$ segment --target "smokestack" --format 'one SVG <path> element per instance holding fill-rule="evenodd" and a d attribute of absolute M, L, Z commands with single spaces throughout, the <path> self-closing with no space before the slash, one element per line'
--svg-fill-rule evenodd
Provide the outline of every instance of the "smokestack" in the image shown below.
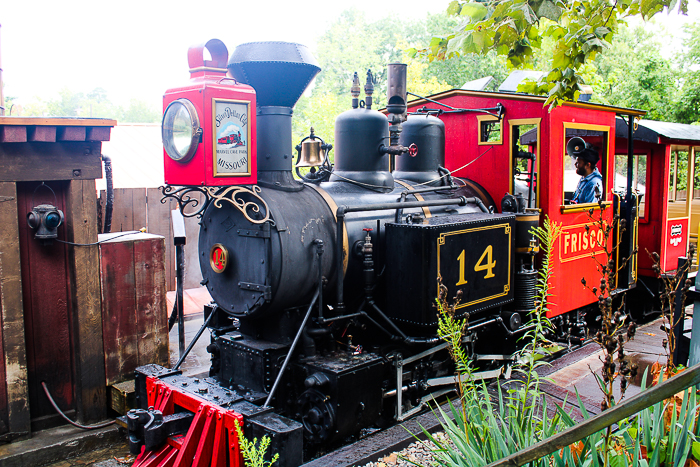
<path fill-rule="evenodd" d="M 280 42 L 257 42 L 239 45 L 234 51 L 228 63 L 228 70 L 235 79 L 254 88 L 256 92 L 257 112 L 257 161 L 259 185 L 294 190 L 301 189 L 301 184 L 292 178 L 292 109 L 320 68 L 308 48 L 299 44 Z"/>

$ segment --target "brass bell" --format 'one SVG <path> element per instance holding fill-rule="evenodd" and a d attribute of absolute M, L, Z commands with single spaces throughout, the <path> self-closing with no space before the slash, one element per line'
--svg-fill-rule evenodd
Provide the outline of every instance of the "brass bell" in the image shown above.
<path fill-rule="evenodd" d="M 301 154 L 299 162 L 296 165 L 296 167 L 315 167 L 323 165 L 323 152 L 321 140 L 314 139 L 313 137 L 302 142 L 301 147 Z"/>

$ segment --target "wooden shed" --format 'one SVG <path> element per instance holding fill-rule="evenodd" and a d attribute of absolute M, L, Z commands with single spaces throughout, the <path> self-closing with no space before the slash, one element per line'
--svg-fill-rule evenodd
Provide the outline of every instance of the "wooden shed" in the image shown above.
<path fill-rule="evenodd" d="M 47 399 L 41 383 L 45 382 L 57 404 L 67 415 L 80 423 L 92 423 L 106 418 L 107 406 L 100 261 L 95 180 L 102 177 L 101 148 L 117 121 L 100 119 L 0 117 L 0 352 L 0 442 L 28 437 L 34 431 L 63 423 Z M 27 221 L 27 214 L 40 204 L 50 204 L 63 212 L 64 220 L 57 230 L 57 238 L 48 242 L 37 240 Z"/>

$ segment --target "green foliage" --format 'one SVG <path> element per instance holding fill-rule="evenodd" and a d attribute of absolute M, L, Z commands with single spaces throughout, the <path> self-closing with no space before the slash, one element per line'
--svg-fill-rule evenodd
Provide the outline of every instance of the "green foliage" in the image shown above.
<path fill-rule="evenodd" d="M 268 467 L 275 463 L 279 458 L 279 454 L 275 452 L 270 461 L 265 460 L 265 456 L 270 443 L 270 437 L 264 436 L 258 445 L 256 437 L 251 442 L 245 437 L 241 428 L 238 423 L 238 420 L 234 420 L 235 427 L 239 445 L 246 467 Z"/>
<path fill-rule="evenodd" d="M 432 465 L 451 467 L 486 465 L 529 447 L 576 425 L 575 420 L 559 406 L 549 407 L 539 384 L 540 380 L 535 370 L 539 364 L 537 354 L 546 351 L 548 321 L 545 316 L 551 276 L 550 257 L 551 249 L 561 232 L 561 226 L 546 218 L 543 226 L 530 230 L 539 240 L 544 254 L 538 282 L 537 306 L 531 315 L 529 325 L 533 328 L 524 336 L 525 344 L 520 352 L 516 369 L 522 376 L 522 380 L 504 393 L 499 385 L 497 398 L 490 394 L 485 384 L 474 385 L 469 358 L 463 347 L 463 337 L 466 327 L 466 319 L 455 319 L 454 312 L 461 299 L 459 290 L 451 305 L 446 300 L 447 289 L 441 285 L 438 299 L 439 321 L 439 336 L 447 343 L 458 370 L 461 409 L 450 403 L 451 417 L 438 406 L 438 414 L 442 428 L 450 442 L 444 442 L 423 429 L 424 436 L 435 446 L 431 448 Z M 634 417 L 620 421 L 615 431 L 610 427 L 528 464 L 537 467 L 561 467 L 636 466 L 653 467 L 686 465 L 686 460 L 700 460 L 698 409 L 700 405 L 696 390 L 692 387 L 667 400 L 645 409 Z M 578 404 L 584 419 L 590 418 L 577 392 Z M 646 379 L 645 373 L 641 386 L 644 391 Z M 598 376 L 601 387 L 607 384 Z"/>
<path fill-rule="evenodd" d="M 675 116 L 678 122 L 685 123 L 691 123 L 700 122 L 700 73 L 697 72 L 700 70 L 700 21 L 696 21 L 695 23 L 685 26 L 685 31 L 688 36 L 684 42 L 686 51 L 681 57 L 681 64 L 683 73 L 680 82 L 680 89 L 675 112 Z"/>
<path fill-rule="evenodd" d="M 541 392 L 537 398 L 529 401 L 525 406 L 514 403 L 512 399 L 499 391 L 497 400 L 493 401 L 486 387 L 483 383 L 470 397 L 461 402 L 466 409 L 466 418 L 462 417 L 459 409 L 450 404 L 453 422 L 442 409 L 438 408 L 442 426 L 450 441 L 450 444 L 443 443 L 431 434 L 424 430 L 425 436 L 438 448 L 431 450 L 433 465 L 452 467 L 480 466 L 485 465 L 517 452 L 561 431 L 575 424 L 572 419 L 562 417 L 560 410 L 551 408 Z M 541 467 L 550 467 L 550 455 L 529 465 Z M 564 459 L 569 461 L 570 466 L 574 466 L 573 457 L 569 449 L 564 449 Z"/>
<path fill-rule="evenodd" d="M 676 85 L 678 74 L 671 61 L 662 57 L 660 53 L 661 45 L 655 35 L 647 28 L 639 26 L 632 29 L 621 26 L 610 47 L 595 58 L 595 63 L 600 79 L 593 85 L 597 100 L 601 103 L 647 110 L 649 119 L 671 121 L 675 119 L 674 112 Z"/>
<path fill-rule="evenodd" d="M 408 90 L 420 95 L 426 95 L 461 86 L 468 81 L 490 75 L 496 77 L 496 83 L 503 81 L 507 75 L 505 60 L 494 53 L 487 56 L 470 55 L 446 61 L 432 61 L 416 54 L 416 50 L 427 46 L 433 34 L 447 34 L 457 25 L 457 20 L 445 14 L 429 15 L 425 20 L 412 22 L 399 21 L 389 18 L 370 21 L 359 11 L 351 9 L 342 13 L 338 19 L 320 38 L 317 47 L 316 56 L 322 70 L 317 77 L 313 88 L 300 99 L 294 111 L 293 126 L 293 141 L 296 143 L 309 134 L 309 128 L 313 126 L 317 135 L 329 143 L 334 143 L 334 118 L 350 108 L 351 98 L 349 93 L 353 75 L 357 71 L 362 87 L 365 83 L 367 70 L 371 69 L 376 79 L 373 108 L 378 109 L 385 105 L 386 95 L 386 64 L 394 62 L 408 63 Z"/>
<path fill-rule="evenodd" d="M 585 82 L 581 72 L 601 52 L 608 46 L 626 17 L 638 14 L 647 19 L 665 8 L 672 9 L 676 7 L 683 12 L 687 12 L 687 1 L 667 0 L 621 0 L 613 3 L 601 0 L 579 0 L 568 2 L 557 0 L 499 0 L 473 1 L 453 0 L 447 10 L 449 14 L 459 17 L 461 22 L 454 32 L 446 36 L 435 36 L 423 52 L 432 59 L 444 59 L 471 53 L 485 54 L 494 52 L 507 58 L 509 66 L 516 68 L 530 68 L 534 60 L 534 51 L 542 47 L 543 37 L 553 41 L 552 58 L 548 73 L 537 83 L 532 82 L 521 85 L 518 91 L 548 95 L 546 103 L 554 107 L 565 101 L 576 101 Z"/>

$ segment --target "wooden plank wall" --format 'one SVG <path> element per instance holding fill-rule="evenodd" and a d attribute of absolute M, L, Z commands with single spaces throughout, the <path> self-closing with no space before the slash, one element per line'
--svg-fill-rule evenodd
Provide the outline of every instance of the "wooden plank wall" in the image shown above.
<path fill-rule="evenodd" d="M 73 310 L 68 252 L 76 249 L 57 242 L 47 245 L 42 245 L 34 239 L 34 231 L 29 228 L 26 222 L 17 222 L 20 247 L 25 336 L 28 367 L 28 399 L 33 431 L 59 425 L 62 421 L 45 396 L 41 383 L 45 382 L 56 402 L 68 416 L 75 416 L 77 380 L 73 358 L 79 354 L 73 345 L 72 327 L 75 323 Z M 56 207 L 65 213 L 69 212 L 65 197 L 67 182 L 50 182 L 46 184 L 56 193 L 55 199 L 49 190 L 35 191 L 37 182 L 23 182 L 17 184 L 17 220 L 22 220 L 35 204 L 45 202 L 55 202 Z M 59 238 L 81 243 L 88 243 L 81 239 L 75 240 L 68 235 L 68 224 L 64 223 L 58 229 Z"/>
<path fill-rule="evenodd" d="M 126 188 L 114 190 L 114 202 L 111 232 L 138 230 L 145 228 L 147 232 L 165 237 L 165 270 L 166 290 L 173 291 L 176 287 L 175 277 L 176 273 L 175 249 L 173 242 L 171 211 L 177 208 L 177 203 L 172 199 L 168 198 L 165 203 L 160 202 L 163 197 L 160 188 Z M 185 268 L 184 283 L 185 289 L 200 287 L 201 275 L 198 258 L 198 245 L 199 219 L 195 218 L 185 218 L 187 241 L 185 252 Z M 98 199 L 104 223 L 104 211 L 106 203 L 106 193 L 102 190 Z M 198 199 L 201 204 L 203 199 L 202 194 Z"/>
<path fill-rule="evenodd" d="M 148 363 L 167 364 L 168 356 L 168 337 L 165 289 L 164 265 L 162 259 L 165 247 L 163 237 L 147 234 L 137 233 L 100 244 L 101 260 L 101 275 L 103 295 L 103 326 L 106 379 L 108 386 L 132 378 L 135 368 Z M 116 234 L 101 235 L 101 241 L 106 240 L 107 236 Z"/>
<path fill-rule="evenodd" d="M 0 182 L 0 223 L 3 227 L 0 231 L 0 309 L 2 325 L 1 340 L 3 359 L 0 364 L 4 378 L 0 384 L 3 388 L 0 397 L 0 417 L 5 426 L 0 428 L 0 434 L 3 440 L 10 440 L 14 437 L 27 437 L 30 432 L 30 423 L 27 358 L 25 343 L 24 311 L 21 272 L 20 245 L 18 234 L 18 207 L 16 184 L 11 182 Z"/>
<path fill-rule="evenodd" d="M 70 292 L 72 307 L 72 348 L 74 369 L 76 377 L 76 398 L 78 417 L 81 423 L 94 423 L 106 417 L 106 394 L 104 366 L 104 357 L 102 345 L 102 308 L 99 272 L 100 268 L 99 250 L 96 245 L 82 248 L 68 248 L 68 266 L 71 282 Z M 93 204 L 95 189 L 95 180 L 74 180 L 69 182 L 66 198 L 66 222 L 65 227 L 69 241 L 82 244 L 93 243 L 97 237 L 98 231 L 96 211 Z"/>

